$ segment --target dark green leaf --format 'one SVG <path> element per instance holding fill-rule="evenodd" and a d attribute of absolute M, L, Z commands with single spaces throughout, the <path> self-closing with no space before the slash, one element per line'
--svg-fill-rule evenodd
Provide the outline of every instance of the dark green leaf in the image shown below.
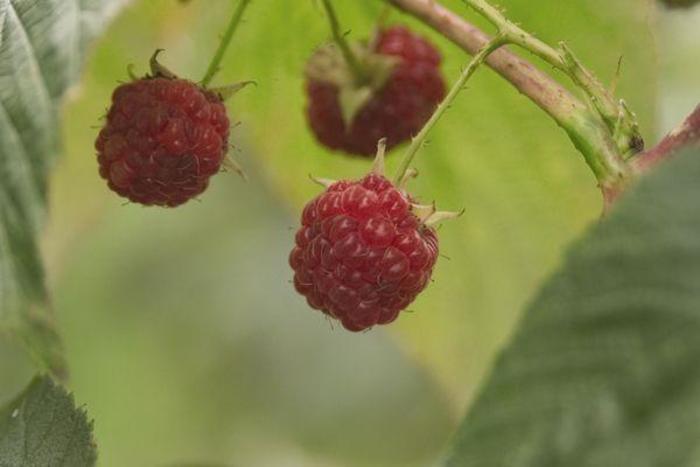
<path fill-rule="evenodd" d="M 72 395 L 67 394 L 64 389 L 52 381 L 49 376 L 35 378 L 28 387 L 17 399 L 0 409 L 0 467 L 37 467 L 42 466 L 63 467 L 81 467 L 94 465 L 97 457 L 96 448 L 92 436 L 92 423 L 88 421 L 84 410 L 76 408 Z"/>
<path fill-rule="evenodd" d="M 700 461 L 700 257 L 700 157 L 697 150 L 668 163 L 646 179 L 623 198 L 610 217 L 594 227 L 585 238 L 574 245 L 561 271 L 552 277 L 527 312 L 512 342 L 500 357 L 480 396 L 462 423 L 449 466 L 566 466 L 615 467 L 690 466 Z"/>
<path fill-rule="evenodd" d="M 65 370 L 59 340 L 51 320 L 43 278 L 43 270 L 36 240 L 43 223 L 48 171 L 58 151 L 58 106 L 65 91 L 78 77 L 85 57 L 87 45 L 104 26 L 106 20 L 124 0 L 53 1 L 49 0 L 0 0 L 0 331 L 13 330 L 39 361 L 59 375 Z"/>

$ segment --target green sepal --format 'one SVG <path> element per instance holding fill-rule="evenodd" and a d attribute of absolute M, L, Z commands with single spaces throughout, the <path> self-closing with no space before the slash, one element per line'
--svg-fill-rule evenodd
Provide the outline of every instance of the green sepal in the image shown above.
<path fill-rule="evenodd" d="M 208 90 L 216 94 L 222 101 L 226 101 L 242 89 L 246 87 L 251 84 L 257 86 L 257 82 L 251 80 L 247 80 L 228 85 L 217 87 L 212 88 L 208 88 Z"/>
<path fill-rule="evenodd" d="M 344 86 L 340 88 L 338 97 L 343 121 L 346 128 L 350 127 L 354 118 L 365 105 L 370 101 L 374 94 L 374 90 L 369 86 L 358 87 L 350 86 Z"/>
<path fill-rule="evenodd" d="M 399 58 L 376 53 L 365 43 L 357 42 L 351 45 L 352 51 L 362 69 L 359 75 L 347 64 L 339 48 L 334 44 L 328 44 L 318 48 L 307 64 L 305 74 L 308 79 L 334 84 L 339 90 L 339 101 L 341 108 L 341 113 L 345 126 L 349 128 L 357 114 L 375 94 L 383 88 L 398 62 Z"/>

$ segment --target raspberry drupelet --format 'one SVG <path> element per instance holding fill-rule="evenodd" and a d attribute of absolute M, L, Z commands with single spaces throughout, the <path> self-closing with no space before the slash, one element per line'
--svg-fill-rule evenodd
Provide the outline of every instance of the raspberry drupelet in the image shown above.
<path fill-rule="evenodd" d="M 106 116 L 106 122 L 95 142 L 100 176 L 106 180 L 109 188 L 121 196 L 140 204 L 173 207 L 178 206 L 199 195 L 207 188 L 210 177 L 219 171 L 228 149 L 230 124 L 221 96 L 190 81 L 177 78 L 168 73 L 154 75 L 132 81 L 116 88 L 112 96 L 112 104 Z"/>
<path fill-rule="evenodd" d="M 401 310 L 405 309 L 428 284 L 438 255 L 438 241 L 435 230 L 421 221 L 413 212 L 410 198 L 382 175 L 372 173 L 357 181 L 341 181 L 333 183 L 320 195 L 308 203 L 303 211 L 301 222 L 289 260 L 294 273 L 294 286 L 299 293 L 305 296 L 310 306 L 340 321 L 345 328 L 351 331 L 360 331 L 378 324 L 386 324 L 395 320 Z"/>
<path fill-rule="evenodd" d="M 317 52 L 308 62 L 306 87 L 308 101 L 306 113 L 309 124 L 318 141 L 330 149 L 343 151 L 350 154 L 371 157 L 375 152 L 377 140 L 386 136 L 388 149 L 411 139 L 423 126 L 445 95 L 445 82 L 439 68 L 441 60 L 440 53 L 431 43 L 402 26 L 395 26 L 379 31 L 371 50 L 357 46 L 356 50 L 362 64 L 382 59 L 390 64 L 386 78 L 375 79 L 382 72 L 367 66 L 368 83 L 347 82 L 337 79 L 338 73 L 325 63 L 325 68 L 319 72 Z M 352 87 L 371 89 L 371 95 L 363 100 L 359 108 L 352 110 L 349 119 L 343 107 L 347 102 L 343 100 L 343 93 Z M 341 60 L 336 60 L 335 68 L 346 66 Z M 321 54 L 328 52 L 321 50 Z"/>

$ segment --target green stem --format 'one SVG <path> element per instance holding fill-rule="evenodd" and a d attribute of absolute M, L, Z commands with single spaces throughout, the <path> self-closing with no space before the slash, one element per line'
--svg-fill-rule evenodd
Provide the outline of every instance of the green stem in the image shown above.
<path fill-rule="evenodd" d="M 525 31 L 510 21 L 497 9 L 484 0 L 462 0 L 469 6 L 495 26 L 498 30 L 509 42 L 520 46 L 534 54 L 553 66 L 565 72 L 568 71 L 559 52 L 544 42 L 538 39 L 531 34 Z"/>
<path fill-rule="evenodd" d="M 602 118 L 607 127 L 611 131 L 619 152 L 624 156 L 635 149 L 640 138 L 636 117 L 620 103 L 616 101 L 614 97 L 590 71 L 576 58 L 571 50 L 562 42 L 557 50 L 508 20 L 500 11 L 485 0 L 462 0 L 469 6 L 495 26 L 510 42 L 519 46 L 542 59 L 549 64 L 568 75 L 575 85 L 583 90 L 589 101 Z"/>
<path fill-rule="evenodd" d="M 439 105 L 428 121 L 413 139 L 400 164 L 394 179 L 394 184 L 397 185 L 401 182 L 409 168 L 412 161 L 418 151 L 424 144 L 428 134 L 440 118 L 451 105 L 459 93 L 476 70 L 486 59 L 491 53 L 507 43 L 506 39 L 499 34 L 483 47 L 473 58 L 452 87 L 447 95 Z"/>
<path fill-rule="evenodd" d="M 624 137 L 632 138 L 639 135 L 636 117 L 629 110 L 623 101 L 617 102 L 612 94 L 595 76 L 591 71 L 584 67 L 569 47 L 561 41 L 560 46 L 562 60 L 566 66 L 567 73 L 575 84 L 585 92 L 590 101 L 617 138 L 619 134 L 623 139 L 622 144 L 630 143 Z M 623 154 L 630 150 L 630 146 L 620 146 Z"/>
<path fill-rule="evenodd" d="M 240 0 L 240 1 L 235 9 L 222 39 L 208 67 L 204 77 L 201 82 L 201 86 L 205 87 L 209 84 L 219 69 L 220 64 L 233 36 L 236 29 L 241 20 L 246 7 L 250 4 L 251 0 Z"/>
<path fill-rule="evenodd" d="M 604 193 L 619 188 L 630 175 L 630 170 L 623 158 L 625 152 L 623 140 L 634 141 L 633 133 L 625 130 L 625 125 L 632 121 L 631 112 L 621 112 L 611 129 L 598 106 L 585 105 L 549 76 L 506 48 L 501 49 L 488 58 L 487 64 L 507 80 L 517 89 L 550 115 L 558 125 L 564 129 L 595 175 L 601 189 Z M 438 0 L 384 0 L 430 26 L 472 55 L 476 54 L 488 40 L 487 35 L 460 16 L 441 5 Z M 561 53 L 561 60 L 570 62 L 566 48 L 558 51 L 539 41 L 507 20 L 500 11 L 492 7 L 484 0 L 462 0 L 465 4 L 490 20 L 506 38 L 506 42 L 510 42 L 530 50 L 535 49 L 537 55 L 544 58 L 546 62 L 554 61 L 559 69 L 559 60 L 554 54 Z M 580 64 L 567 64 L 565 69 L 571 66 L 581 69 Z M 594 93 L 586 91 L 590 104 Z M 589 79 L 580 73 L 580 81 Z"/>
<path fill-rule="evenodd" d="M 341 31 L 337 17 L 330 1 L 331 0 L 322 0 L 323 5 L 329 22 L 334 40 L 340 49 L 346 62 L 351 70 L 355 78 L 359 83 L 364 82 L 366 78 L 366 74 L 346 40 L 344 35 Z"/>
<path fill-rule="evenodd" d="M 623 181 L 629 174 L 630 170 L 621 155 L 606 125 L 601 120 L 599 115 L 593 111 L 577 111 L 561 122 L 562 128 L 566 131 L 574 145 L 583 156 L 587 164 L 594 174 L 602 190 L 612 186 L 616 186 Z"/>

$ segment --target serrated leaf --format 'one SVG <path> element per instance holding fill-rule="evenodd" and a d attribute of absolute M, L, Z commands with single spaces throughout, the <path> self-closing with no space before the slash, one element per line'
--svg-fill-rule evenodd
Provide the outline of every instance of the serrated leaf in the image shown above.
<path fill-rule="evenodd" d="M 45 375 L 34 379 L 23 393 L 15 400 L 0 409 L 0 467 L 37 467 L 41 466 L 64 467 L 82 467 L 95 465 L 97 455 L 92 433 L 92 423 L 88 422 L 85 411 L 76 407 L 72 396 Z"/>
<path fill-rule="evenodd" d="M 552 277 L 527 311 L 517 333 L 499 359 L 483 391 L 461 425 L 449 466 L 567 467 L 649 467 L 697 465 L 700 458 L 700 308 L 700 151 L 695 151 L 665 165 L 627 194 L 609 217 L 573 246 L 561 271 Z"/>
<path fill-rule="evenodd" d="M 50 316 L 37 240 L 44 218 L 48 171 L 59 150 L 58 109 L 61 98 L 69 86 L 78 78 L 89 42 L 103 29 L 107 20 L 125 0 L 90 0 L 76 1 L 38 0 L 0 0 L 0 332 L 11 331 L 20 338 L 39 361 L 59 376 L 65 371 L 59 339 Z"/>

